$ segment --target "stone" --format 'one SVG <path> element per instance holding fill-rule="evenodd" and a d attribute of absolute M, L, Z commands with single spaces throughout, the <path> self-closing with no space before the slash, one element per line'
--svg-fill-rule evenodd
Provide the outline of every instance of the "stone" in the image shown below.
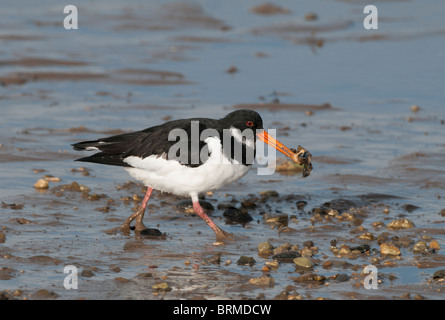
<path fill-rule="evenodd" d="M 247 265 L 251 266 L 256 263 L 255 259 L 253 257 L 243 256 L 242 256 L 238 259 L 237 264 L 240 265 Z"/>
<path fill-rule="evenodd" d="M 415 225 L 414 224 L 411 220 L 404 218 L 405 219 L 400 219 L 394 220 L 387 225 L 387 228 L 392 229 L 409 229 L 414 228 Z"/>
<path fill-rule="evenodd" d="M 223 216 L 229 220 L 229 222 L 236 223 L 244 224 L 249 222 L 253 220 L 252 216 L 248 213 L 246 209 L 242 208 L 242 210 L 232 206 L 230 207 L 229 207 L 223 212 Z"/>
<path fill-rule="evenodd" d="M 434 240 L 430 242 L 429 247 L 430 249 L 439 250 L 440 250 L 440 246 L 438 242 L 435 240 Z"/>
<path fill-rule="evenodd" d="M 380 250 L 381 254 L 386 255 L 390 255 L 397 256 L 401 255 L 401 252 L 399 248 L 389 243 L 382 243 L 380 246 Z"/>
<path fill-rule="evenodd" d="M 159 283 L 152 286 L 152 289 L 156 291 L 160 291 L 167 292 L 172 290 L 168 284 L 164 282 L 163 283 Z"/>
<path fill-rule="evenodd" d="M 419 253 L 426 252 L 427 250 L 427 246 L 426 242 L 422 241 L 418 241 L 413 247 L 413 252 L 415 253 Z"/>
<path fill-rule="evenodd" d="M 275 255 L 272 257 L 273 259 L 283 263 L 290 262 L 294 262 L 292 261 L 296 258 L 302 257 L 300 256 L 302 255 L 295 251 L 285 251 Z"/>
<path fill-rule="evenodd" d="M 445 269 L 441 270 L 439 270 L 435 272 L 434 271 L 433 278 L 434 279 L 436 280 L 443 279 L 445 278 Z"/>
<path fill-rule="evenodd" d="M 306 269 L 310 269 L 314 267 L 314 264 L 310 258 L 306 257 L 297 257 L 299 258 L 295 258 L 293 261 L 297 266 Z"/>
<path fill-rule="evenodd" d="M 34 188 L 39 189 L 48 189 L 49 187 L 49 182 L 47 180 L 43 179 L 39 179 L 34 185 Z"/>
<path fill-rule="evenodd" d="M 259 244 L 258 245 L 258 253 L 261 254 L 271 254 L 273 251 L 273 246 L 268 242 L 263 242 Z"/>
<path fill-rule="evenodd" d="M 253 278 L 249 280 L 249 284 L 251 284 L 257 286 L 273 286 L 275 282 L 274 283 L 274 279 L 268 276 L 260 276 L 262 277 L 254 278 Z"/>

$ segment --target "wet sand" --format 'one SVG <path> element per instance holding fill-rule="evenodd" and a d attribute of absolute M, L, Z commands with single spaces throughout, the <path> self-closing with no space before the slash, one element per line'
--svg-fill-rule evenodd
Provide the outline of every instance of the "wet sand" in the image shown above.
<path fill-rule="evenodd" d="M 252 299 L 273 300 L 353 299 L 443 299 L 445 267 L 445 166 L 445 114 L 443 110 L 443 68 L 444 32 L 436 8 L 425 8 L 424 14 L 411 19 L 422 2 L 414 0 L 409 8 L 398 2 L 378 3 L 382 13 L 379 31 L 365 32 L 362 27 L 362 3 L 337 1 L 318 7 L 309 0 L 298 4 L 286 0 L 280 7 L 260 6 L 252 0 L 241 5 L 209 3 L 143 4 L 133 1 L 106 6 L 96 2 L 82 4 L 79 31 L 63 30 L 61 10 L 53 0 L 44 0 L 34 11 L 37 17 L 12 6 L 0 13 L 2 30 L 0 34 L 0 189 L 0 296 L 5 299 Z M 312 152 L 314 169 L 307 179 L 281 158 L 275 175 L 261 176 L 254 167 L 244 179 L 203 196 L 212 220 L 235 236 L 233 241 L 217 244 L 213 232 L 176 196 L 154 192 L 144 223 L 165 233 L 161 238 L 126 235 L 115 230 L 139 204 L 146 188 L 133 180 L 120 168 L 72 162 L 83 155 L 69 148 L 74 142 L 147 128 L 167 120 L 193 116 L 220 117 L 237 108 L 251 108 L 260 112 L 267 128 L 277 129 L 277 138 L 288 146 L 303 146 Z M 78 269 L 78 289 L 64 289 L 64 268 L 70 264 Z M 366 289 L 364 267 L 372 264 L 378 269 L 377 289 Z M 250 215 L 251 221 L 238 222 L 233 214 Z M 42 178 L 43 188 L 33 187 Z"/>

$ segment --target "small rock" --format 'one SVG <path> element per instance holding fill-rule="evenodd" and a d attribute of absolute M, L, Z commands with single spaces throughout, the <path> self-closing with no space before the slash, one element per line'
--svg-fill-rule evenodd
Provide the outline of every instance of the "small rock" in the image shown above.
<path fill-rule="evenodd" d="M 338 282 L 345 282 L 349 280 L 350 278 L 350 276 L 344 273 L 341 273 L 336 275 L 335 280 Z"/>
<path fill-rule="evenodd" d="M 422 241 L 418 241 L 413 247 L 413 252 L 418 253 L 426 252 L 427 250 L 427 246 L 426 242 Z"/>
<path fill-rule="evenodd" d="M 53 299 L 57 298 L 58 296 L 57 294 L 52 291 L 50 291 L 46 289 L 41 289 L 39 290 L 33 294 L 32 294 L 31 298 L 36 300 Z"/>
<path fill-rule="evenodd" d="M 238 259 L 237 264 L 240 265 L 247 265 L 251 266 L 256 263 L 255 259 L 253 257 L 243 256 L 242 256 Z"/>
<path fill-rule="evenodd" d="M 249 280 L 249 284 L 251 284 L 257 286 L 273 286 L 275 282 L 274 283 L 274 279 L 268 276 L 260 276 L 262 277 L 254 278 L 253 278 Z"/>
<path fill-rule="evenodd" d="M 309 257 L 313 256 L 313 252 L 310 248 L 306 247 L 305 247 L 301 249 L 301 256 Z"/>
<path fill-rule="evenodd" d="M 349 246 L 346 245 L 342 245 L 338 253 L 340 255 L 348 255 L 351 251 L 349 247 Z"/>
<path fill-rule="evenodd" d="M 273 251 L 273 246 L 268 242 L 263 242 L 259 244 L 258 245 L 258 250 L 259 254 L 271 254 Z"/>
<path fill-rule="evenodd" d="M 415 205 L 409 204 L 404 204 L 402 207 L 408 212 L 412 212 L 418 209 L 419 209 L 421 208 Z"/>
<path fill-rule="evenodd" d="M 268 266 L 270 268 L 275 269 L 279 268 L 280 264 L 281 263 L 277 260 L 272 260 L 274 261 L 267 261 L 265 262 L 266 266 Z"/>
<path fill-rule="evenodd" d="M 289 218 L 287 214 L 276 215 L 270 214 L 264 214 L 263 217 L 266 223 L 275 224 L 287 224 L 288 222 L 288 218 Z"/>
<path fill-rule="evenodd" d="M 132 280 L 122 277 L 116 277 L 114 280 L 120 283 L 127 283 L 131 281 Z"/>
<path fill-rule="evenodd" d="M 361 253 L 370 252 L 371 249 L 369 245 L 365 244 L 361 245 L 355 247 L 351 247 L 350 250 L 353 251 L 359 251 Z"/>
<path fill-rule="evenodd" d="M 310 21 L 317 20 L 318 18 L 317 14 L 313 13 L 307 13 L 304 18 L 305 18 L 306 21 Z"/>
<path fill-rule="evenodd" d="M 386 255 L 392 255 L 397 256 L 401 254 L 400 249 L 397 247 L 389 243 L 382 243 L 380 246 L 380 250 L 381 254 Z"/>
<path fill-rule="evenodd" d="M 359 239 L 372 241 L 375 240 L 375 236 L 371 233 L 369 232 L 368 232 L 361 234 L 359 237 Z"/>
<path fill-rule="evenodd" d="M 270 3 L 265 3 L 253 7 L 249 10 L 253 13 L 264 15 L 283 14 L 289 14 L 290 12 L 291 11 L 283 7 Z"/>
<path fill-rule="evenodd" d="M 24 218 L 17 218 L 17 222 L 20 224 L 30 224 L 31 222 L 31 221 Z"/>
<path fill-rule="evenodd" d="M 260 195 L 262 199 L 267 199 L 271 197 L 278 197 L 279 195 L 277 191 L 273 190 L 268 190 L 266 191 L 262 191 L 261 190 Z"/>
<path fill-rule="evenodd" d="M 412 105 L 410 108 L 411 111 L 415 113 L 416 113 L 422 109 L 417 105 Z"/>
<path fill-rule="evenodd" d="M 224 211 L 223 216 L 226 218 L 231 222 L 236 223 L 244 224 L 249 222 L 253 220 L 252 216 L 248 213 L 246 209 L 240 209 L 233 207 L 229 207 Z"/>
<path fill-rule="evenodd" d="M 140 273 L 135 277 L 142 279 L 152 278 L 153 274 L 152 276 L 152 273 L 148 272 L 143 272 L 145 273 Z"/>
<path fill-rule="evenodd" d="M 297 266 L 305 269 L 309 269 L 314 267 L 314 265 L 311 259 L 307 257 L 297 257 L 299 258 L 295 258 L 293 261 Z"/>
<path fill-rule="evenodd" d="M 293 246 L 289 243 L 285 243 L 273 249 L 274 256 L 275 255 L 276 255 L 283 252 L 289 251 L 292 247 Z"/>
<path fill-rule="evenodd" d="M 43 179 L 39 179 L 34 185 L 34 188 L 39 189 L 48 189 L 49 187 L 49 182 L 47 180 Z"/>
<path fill-rule="evenodd" d="M 239 72 L 238 68 L 236 66 L 232 65 L 226 70 L 227 73 L 231 73 L 231 74 Z"/>
<path fill-rule="evenodd" d="M 445 269 L 441 270 L 439 270 L 435 272 L 434 271 L 433 278 L 433 279 L 438 280 L 443 280 L 445 277 Z"/>
<path fill-rule="evenodd" d="M 415 225 L 414 224 L 411 220 L 405 218 L 403 219 L 398 219 L 391 222 L 387 225 L 387 228 L 392 229 L 407 229 L 414 228 Z"/>
<path fill-rule="evenodd" d="M 440 250 L 440 246 L 438 242 L 435 240 L 434 240 L 430 242 L 429 247 L 430 249 L 439 250 Z"/>
<path fill-rule="evenodd" d="M 292 279 L 296 282 L 305 283 L 316 283 L 321 284 L 325 281 L 326 277 L 325 276 L 312 273 L 306 273 L 308 274 L 304 274 L 298 277 L 289 277 Z"/>
<path fill-rule="evenodd" d="M 0 243 L 5 243 L 6 239 L 6 237 L 4 233 L 0 232 Z"/>
<path fill-rule="evenodd" d="M 163 283 L 159 283 L 152 286 L 152 289 L 156 291 L 159 291 L 168 292 L 172 290 L 168 284 L 164 282 Z"/>
<path fill-rule="evenodd" d="M 141 237 L 148 238 L 155 238 L 160 237 L 164 235 L 160 230 L 152 228 L 148 228 L 141 230 L 139 234 Z"/>
<path fill-rule="evenodd" d="M 295 251 L 286 251 L 277 254 L 272 257 L 273 259 L 279 261 L 277 262 L 287 263 L 294 262 L 292 261 L 296 258 L 302 257 L 300 256 L 302 255 Z"/>
<path fill-rule="evenodd" d="M 187 214 L 194 214 L 193 204 L 192 200 L 188 199 L 187 200 L 183 200 L 176 203 L 175 208 L 177 210 L 181 212 L 183 212 Z M 199 200 L 199 202 L 202 207 L 205 211 L 207 213 L 212 212 L 214 211 L 214 207 L 210 202 L 203 200 Z"/>
<path fill-rule="evenodd" d="M 61 181 L 62 180 L 58 177 L 56 177 L 52 175 L 45 175 L 43 178 L 48 181 L 51 182 L 52 182 L 56 183 Z"/>
<path fill-rule="evenodd" d="M 93 271 L 89 269 L 84 269 L 80 274 L 81 277 L 93 277 L 95 275 Z"/>
<path fill-rule="evenodd" d="M 439 215 L 442 215 L 440 216 L 445 217 L 445 208 L 443 209 L 439 212 Z"/>

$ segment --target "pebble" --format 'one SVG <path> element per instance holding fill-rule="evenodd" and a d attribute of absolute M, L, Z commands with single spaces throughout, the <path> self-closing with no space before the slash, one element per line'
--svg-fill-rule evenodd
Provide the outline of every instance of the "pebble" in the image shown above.
<path fill-rule="evenodd" d="M 310 257 L 313 255 L 313 251 L 309 248 L 308 247 L 304 247 L 301 251 L 301 255 L 303 256 Z"/>
<path fill-rule="evenodd" d="M 389 243 L 382 243 L 380 246 L 380 250 L 381 254 L 386 255 L 392 255 L 396 256 L 401 255 L 400 249 L 397 247 Z"/>
<path fill-rule="evenodd" d="M 32 299 L 39 300 L 50 299 L 54 299 L 58 297 L 58 296 L 55 292 L 47 290 L 48 289 L 41 289 L 31 295 Z"/>
<path fill-rule="evenodd" d="M 426 242 L 422 241 L 418 241 L 413 247 L 413 252 L 418 253 L 426 252 L 427 250 L 427 246 Z"/>
<path fill-rule="evenodd" d="M 296 282 L 312 283 L 316 283 L 321 284 L 325 281 L 326 277 L 325 276 L 312 273 L 306 273 L 308 274 L 304 274 L 298 277 L 289 277 Z"/>
<path fill-rule="evenodd" d="M 193 204 L 192 200 L 186 199 L 188 200 L 183 200 L 176 203 L 175 208 L 177 210 L 181 212 L 183 212 L 187 214 L 194 214 Z M 199 202 L 202 207 L 205 211 L 206 213 L 213 212 L 214 210 L 214 206 L 209 202 L 204 200 L 200 200 Z"/>
<path fill-rule="evenodd" d="M 350 248 L 346 245 L 342 245 L 339 251 L 338 252 L 339 255 L 347 255 L 351 252 Z"/>
<path fill-rule="evenodd" d="M 289 243 L 285 243 L 273 249 L 273 254 L 276 255 L 283 252 L 291 250 L 292 246 L 293 245 Z"/>
<path fill-rule="evenodd" d="M 359 251 L 361 253 L 370 252 L 371 250 L 370 246 L 366 244 L 363 244 L 355 247 L 351 247 L 350 250 L 353 251 Z"/>
<path fill-rule="evenodd" d="M 369 232 L 368 232 L 361 234 L 359 237 L 359 239 L 364 240 L 369 240 L 371 241 L 375 240 L 375 236 L 371 233 Z"/>
<path fill-rule="evenodd" d="M 276 254 L 272 258 L 275 260 L 282 263 L 288 263 L 293 262 L 294 259 L 301 257 L 301 254 L 295 251 L 287 251 Z"/>
<path fill-rule="evenodd" d="M 263 242 L 259 244 L 258 245 L 258 253 L 261 254 L 267 255 L 268 254 L 272 254 L 273 252 L 273 246 L 268 242 Z"/>
<path fill-rule="evenodd" d="M 5 243 L 6 239 L 6 237 L 4 233 L 0 232 L 0 243 Z"/>
<path fill-rule="evenodd" d="M 172 290 L 168 284 L 164 282 L 163 283 L 159 283 L 152 286 L 152 289 L 156 291 L 160 291 L 167 292 Z"/>
<path fill-rule="evenodd" d="M 405 219 L 400 219 L 394 220 L 387 225 L 387 228 L 392 229 L 407 229 L 414 228 L 414 224 L 411 220 L 404 218 Z"/>
<path fill-rule="evenodd" d="M 253 257 L 243 256 L 242 256 L 238 259 L 237 264 L 240 265 L 247 265 L 251 266 L 256 263 L 255 259 Z"/>
<path fill-rule="evenodd" d="M 299 258 L 295 258 L 293 261 L 297 266 L 302 268 L 309 269 L 314 267 L 314 264 L 310 258 L 306 257 L 297 257 Z"/>
<path fill-rule="evenodd" d="M 264 214 L 263 217 L 266 223 L 275 224 L 287 224 L 288 222 L 288 215 L 286 214 L 275 215 L 273 214 Z"/>
<path fill-rule="evenodd" d="M 335 276 L 335 280 L 338 282 L 345 282 L 349 280 L 350 278 L 350 276 L 344 273 L 340 273 Z"/>
<path fill-rule="evenodd" d="M 412 105 L 410 108 L 412 112 L 416 113 L 417 112 L 421 110 L 421 108 L 417 105 Z"/>
<path fill-rule="evenodd" d="M 434 271 L 433 278 L 434 279 L 436 280 L 443 279 L 445 278 L 445 269 L 441 270 L 439 270 L 435 272 Z"/>
<path fill-rule="evenodd" d="M 267 199 L 271 197 L 278 197 L 279 195 L 277 191 L 273 190 L 268 190 L 266 191 L 262 191 L 261 190 L 260 195 L 262 199 Z"/>
<path fill-rule="evenodd" d="M 253 278 L 249 280 L 249 284 L 251 284 L 257 286 L 273 286 L 275 283 L 273 278 L 269 276 L 260 276 L 262 277 L 254 278 Z"/>
<path fill-rule="evenodd" d="M 148 228 L 141 230 L 139 234 L 141 237 L 148 238 L 159 237 L 163 236 L 163 234 L 160 230 L 152 228 Z"/>
<path fill-rule="evenodd" d="M 317 20 L 318 18 L 317 14 L 313 13 L 307 13 L 304 18 L 305 18 L 306 21 L 310 21 Z"/>
<path fill-rule="evenodd" d="M 249 222 L 253 220 L 252 216 L 248 213 L 246 209 L 239 209 L 235 207 L 229 207 L 223 212 L 223 216 L 229 220 L 230 222 L 243 224 Z"/>
<path fill-rule="evenodd" d="M 55 182 L 53 183 L 59 182 L 62 180 L 58 177 L 56 177 L 52 175 L 45 175 L 43 178 L 48 181 L 51 182 Z"/>
<path fill-rule="evenodd" d="M 435 240 L 434 240 L 430 242 L 429 247 L 430 249 L 439 250 L 440 250 L 440 246 L 438 242 Z"/>
<path fill-rule="evenodd" d="M 17 218 L 17 222 L 20 224 L 30 224 L 31 222 L 31 221 L 24 218 Z"/>
<path fill-rule="evenodd" d="M 48 189 L 49 187 L 49 181 L 48 181 L 44 179 L 40 179 L 34 184 L 34 188 L 39 189 Z"/>

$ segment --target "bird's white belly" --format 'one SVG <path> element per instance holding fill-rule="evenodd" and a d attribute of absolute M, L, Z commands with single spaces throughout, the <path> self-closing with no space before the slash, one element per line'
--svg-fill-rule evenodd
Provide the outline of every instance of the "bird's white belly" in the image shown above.
<path fill-rule="evenodd" d="M 206 162 L 197 167 L 192 167 L 181 165 L 177 160 L 166 160 L 165 158 L 153 155 L 145 158 L 131 156 L 124 159 L 131 167 L 126 169 L 132 177 L 143 182 L 147 186 L 154 189 L 183 196 L 188 196 L 216 189 L 235 181 L 246 175 L 250 166 L 231 162 L 223 155 L 219 139 L 212 138 L 208 138 L 204 141 L 209 145 L 210 156 Z"/>
<path fill-rule="evenodd" d="M 150 171 L 139 168 L 125 168 L 132 177 L 143 182 L 147 186 L 160 191 L 168 192 L 183 196 L 188 196 L 194 193 L 196 194 L 216 189 L 237 180 L 247 174 L 249 167 L 241 164 L 227 164 L 219 165 L 210 163 L 206 163 L 198 167 L 188 167 L 180 164 L 173 160 L 166 160 L 162 158 L 157 159 L 164 162 L 163 168 L 157 171 Z M 147 158 L 141 161 L 146 161 Z"/>

